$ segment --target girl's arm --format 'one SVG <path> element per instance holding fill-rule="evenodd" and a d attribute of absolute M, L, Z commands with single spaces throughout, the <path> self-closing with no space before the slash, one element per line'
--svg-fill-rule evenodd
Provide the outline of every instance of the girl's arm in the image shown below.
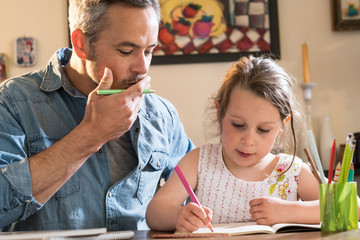
<path fill-rule="evenodd" d="M 205 227 L 209 223 L 209 219 L 206 218 L 207 214 L 211 214 L 211 210 L 205 207 L 201 208 L 196 203 L 190 203 L 183 207 L 182 205 L 189 195 L 188 194 L 180 179 L 174 170 L 169 179 L 159 191 L 155 195 L 149 204 L 146 213 L 146 220 L 149 227 L 154 230 L 167 231 L 171 231 L 175 230 L 183 232 L 191 232 L 196 230 L 201 227 Z M 197 185 L 199 149 L 197 148 L 185 155 L 178 165 L 183 173 L 192 189 L 195 189 Z"/>
<path fill-rule="evenodd" d="M 250 212 L 253 220 L 259 224 L 268 225 L 272 225 L 278 223 L 284 223 L 288 222 L 295 223 L 299 223 L 316 224 L 320 223 L 319 194 L 318 190 L 319 184 L 309 168 L 306 164 L 302 163 L 302 169 L 299 177 L 298 194 L 299 198 L 303 201 L 288 201 L 276 198 L 261 198 L 250 200 Z"/>

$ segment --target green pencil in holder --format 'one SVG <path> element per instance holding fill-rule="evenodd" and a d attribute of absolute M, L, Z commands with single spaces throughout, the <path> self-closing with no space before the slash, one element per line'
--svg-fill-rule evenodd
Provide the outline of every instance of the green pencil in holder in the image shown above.
<path fill-rule="evenodd" d="M 358 220 L 357 197 L 357 186 L 356 182 L 347 182 L 343 183 L 319 184 L 320 204 L 321 231 L 327 232 L 338 231 L 344 231 L 358 228 Z"/>

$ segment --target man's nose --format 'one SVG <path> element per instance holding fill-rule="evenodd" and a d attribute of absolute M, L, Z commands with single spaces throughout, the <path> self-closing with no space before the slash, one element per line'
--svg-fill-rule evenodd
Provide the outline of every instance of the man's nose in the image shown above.
<path fill-rule="evenodd" d="M 146 56 L 143 54 L 139 54 L 139 55 L 135 60 L 135 61 L 132 65 L 131 70 L 132 72 L 138 75 L 145 75 L 148 71 L 150 63 L 150 59 Z"/>

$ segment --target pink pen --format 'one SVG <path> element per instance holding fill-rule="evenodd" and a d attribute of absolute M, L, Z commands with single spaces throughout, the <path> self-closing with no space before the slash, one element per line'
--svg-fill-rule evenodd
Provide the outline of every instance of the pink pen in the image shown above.
<path fill-rule="evenodd" d="M 196 196 L 191 188 L 183 174 L 178 166 L 177 167 L 176 165 L 175 170 L 183 184 L 190 197 L 193 202 L 197 204 L 201 207 L 202 207 Z M 208 226 L 208 227 L 213 233 L 213 229 L 211 223 Z"/>

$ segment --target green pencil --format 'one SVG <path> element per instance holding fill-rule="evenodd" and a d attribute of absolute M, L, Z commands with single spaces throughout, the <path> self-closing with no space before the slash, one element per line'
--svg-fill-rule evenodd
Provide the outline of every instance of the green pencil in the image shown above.
<path fill-rule="evenodd" d="M 100 95 L 108 95 L 120 93 L 126 90 L 127 89 L 100 89 L 102 90 L 97 90 L 97 94 Z M 154 93 L 155 91 L 151 89 L 146 89 L 143 91 L 143 95 L 144 94 Z"/>
<path fill-rule="evenodd" d="M 351 139 L 353 134 L 349 133 L 346 139 L 346 143 L 344 152 L 343 157 L 340 173 L 339 180 L 340 183 L 344 183 L 347 182 L 349 170 L 350 168 L 352 156 L 354 152 L 353 145 L 356 143 L 352 143 Z"/>

